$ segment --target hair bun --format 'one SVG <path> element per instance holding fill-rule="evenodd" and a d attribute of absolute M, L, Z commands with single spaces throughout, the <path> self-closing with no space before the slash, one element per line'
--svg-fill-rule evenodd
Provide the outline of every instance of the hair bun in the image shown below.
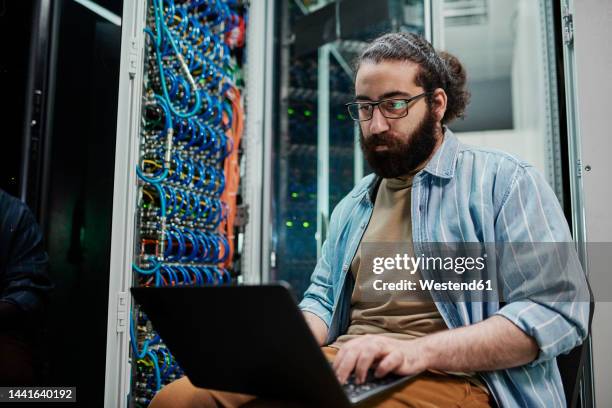
<path fill-rule="evenodd" d="M 448 89 L 445 90 L 448 99 L 446 111 L 442 122 L 447 123 L 459 117 L 463 117 L 470 98 L 470 94 L 466 87 L 467 77 L 465 68 L 455 56 L 445 51 L 439 51 L 438 54 L 447 67 L 449 75 L 449 80 Z"/>

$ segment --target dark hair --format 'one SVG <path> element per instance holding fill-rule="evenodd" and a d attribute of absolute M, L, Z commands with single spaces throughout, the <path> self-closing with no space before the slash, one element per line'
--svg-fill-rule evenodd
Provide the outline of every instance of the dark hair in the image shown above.
<path fill-rule="evenodd" d="M 368 61 L 376 63 L 383 61 L 408 61 L 418 64 L 420 69 L 415 79 L 416 84 L 422 87 L 427 91 L 431 91 L 441 87 L 447 95 L 447 106 L 445 114 L 441 121 L 443 125 L 459 117 L 463 117 L 465 109 L 470 100 L 470 94 L 466 87 L 466 73 L 464 67 L 458 59 L 449 53 L 444 51 L 436 52 L 430 43 L 422 37 L 412 33 L 396 32 L 380 36 L 370 43 L 357 59 L 354 72 L 356 73 L 363 62 Z M 427 98 L 430 105 L 433 101 L 432 94 Z"/>

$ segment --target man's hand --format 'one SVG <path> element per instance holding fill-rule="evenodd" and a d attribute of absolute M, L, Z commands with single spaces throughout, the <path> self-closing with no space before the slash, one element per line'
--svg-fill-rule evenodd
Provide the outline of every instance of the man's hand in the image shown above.
<path fill-rule="evenodd" d="M 378 363 L 374 373 L 376 377 L 382 377 L 392 372 L 401 375 L 412 375 L 420 373 L 427 368 L 426 356 L 420 346 L 421 342 L 415 340 L 405 341 L 374 335 L 363 335 L 342 345 L 333 362 L 333 367 L 340 383 L 344 384 L 351 373 L 355 371 L 356 382 L 360 384 L 364 382 L 369 368 L 374 364 Z"/>
<path fill-rule="evenodd" d="M 492 371 L 521 366 L 534 360 L 538 356 L 539 348 L 535 340 L 503 316 L 492 316 L 485 320 L 471 325 L 437 332 L 416 339 L 403 341 L 374 335 L 365 335 L 344 344 L 339 351 L 334 361 L 334 368 L 339 379 L 343 384 L 354 369 L 357 382 L 364 380 L 368 369 L 377 362 L 375 376 L 383 376 L 391 372 L 403 375 L 417 374 L 427 369 L 457 372 Z"/>

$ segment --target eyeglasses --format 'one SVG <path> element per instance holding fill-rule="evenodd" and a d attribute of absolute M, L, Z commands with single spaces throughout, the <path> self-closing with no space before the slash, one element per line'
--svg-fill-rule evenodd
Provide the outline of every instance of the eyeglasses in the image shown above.
<path fill-rule="evenodd" d="M 374 102 L 352 102 L 345 104 L 352 119 L 356 121 L 368 121 L 372 119 L 373 115 L 374 107 L 378 106 L 381 113 L 385 118 L 394 119 L 402 118 L 408 115 L 409 104 L 413 101 L 430 94 L 430 92 L 424 92 L 424 93 L 405 99 L 385 99 Z"/>

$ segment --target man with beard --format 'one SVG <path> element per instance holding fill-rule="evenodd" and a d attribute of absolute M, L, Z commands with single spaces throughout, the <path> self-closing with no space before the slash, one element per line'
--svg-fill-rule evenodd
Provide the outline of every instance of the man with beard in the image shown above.
<path fill-rule="evenodd" d="M 447 53 L 437 53 L 427 41 L 413 34 L 391 33 L 374 40 L 359 57 L 356 67 L 355 100 L 346 105 L 352 118 L 360 123 L 362 151 L 375 173 L 364 178 L 334 209 L 322 253 L 300 306 L 313 333 L 333 365 L 340 383 L 354 373 L 357 383 L 364 381 L 369 368 L 379 377 L 391 372 L 404 375 L 418 374 L 413 380 L 373 403 L 380 407 L 487 407 L 495 404 L 506 407 L 523 406 L 561 407 L 567 405 L 555 357 L 581 344 L 588 332 L 588 289 L 583 273 L 573 280 L 563 273 L 545 277 L 547 287 L 568 288 L 564 302 L 552 302 L 539 296 L 544 289 L 520 273 L 546 270 L 545 259 L 516 268 L 504 268 L 513 261 L 506 256 L 496 259 L 505 275 L 502 289 L 506 301 L 451 301 L 435 289 L 419 299 L 408 300 L 394 291 L 377 298 L 371 283 L 374 273 L 370 264 L 361 261 L 366 243 L 400 243 L 409 255 L 428 255 L 431 242 L 572 242 L 572 238 L 559 203 L 544 179 L 533 167 L 505 153 L 462 145 L 445 125 L 464 113 L 469 96 L 465 88 L 466 74 L 459 60 Z M 184 378 L 161 390 L 150 406 L 240 406 L 254 399 L 250 396 L 196 389 Z"/>

